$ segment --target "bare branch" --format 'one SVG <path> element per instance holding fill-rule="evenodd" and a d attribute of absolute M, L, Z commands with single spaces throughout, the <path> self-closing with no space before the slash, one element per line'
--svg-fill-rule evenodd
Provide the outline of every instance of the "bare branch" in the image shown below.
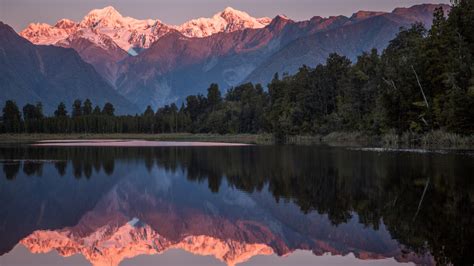
<path fill-rule="evenodd" d="M 398 90 L 398 89 L 395 84 L 393 80 L 389 80 L 391 81 L 384 79 L 386 78 L 382 78 L 384 82 L 391 86 L 396 90 Z"/>
<path fill-rule="evenodd" d="M 417 81 L 418 84 L 420 89 L 426 105 L 427 107 L 428 109 L 429 107 L 429 105 L 423 89 L 418 76 L 417 73 L 414 68 L 412 64 L 411 67 L 416 77 Z"/>
<path fill-rule="evenodd" d="M 428 188 L 430 182 L 430 178 L 428 178 L 425 184 L 424 190 L 422 195 L 419 201 L 418 205 L 417 210 L 413 218 L 412 217 L 412 221 L 414 221 L 419 213 L 421 209 L 421 206 L 423 201 Z"/>

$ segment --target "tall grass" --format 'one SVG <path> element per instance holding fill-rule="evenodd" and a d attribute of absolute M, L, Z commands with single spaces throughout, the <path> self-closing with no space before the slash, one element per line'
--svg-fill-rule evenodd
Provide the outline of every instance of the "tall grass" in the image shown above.
<path fill-rule="evenodd" d="M 379 137 L 363 132 L 358 131 L 354 132 L 333 132 L 323 137 L 322 138 L 322 142 L 329 145 L 334 146 L 371 146 L 376 145 L 379 141 Z"/>
<path fill-rule="evenodd" d="M 435 146 L 450 148 L 462 148 L 466 149 L 470 148 L 474 148 L 474 136 L 472 135 L 468 136 L 464 136 L 459 134 L 446 132 L 441 130 L 436 130 L 423 135 L 421 138 L 421 144 L 428 147 L 431 146 Z"/>
<path fill-rule="evenodd" d="M 474 148 L 474 136 L 470 135 L 466 136 L 454 133 L 447 132 L 443 130 L 437 130 L 429 132 L 422 134 L 417 134 L 409 132 L 406 132 L 400 135 L 396 134 L 395 131 L 391 131 L 383 135 L 381 144 L 385 147 L 412 147 L 433 148 L 456 149 L 470 149 Z"/>

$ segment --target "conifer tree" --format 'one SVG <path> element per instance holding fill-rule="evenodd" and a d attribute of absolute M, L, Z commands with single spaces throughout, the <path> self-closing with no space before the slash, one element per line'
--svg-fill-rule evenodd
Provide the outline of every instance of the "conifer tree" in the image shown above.
<path fill-rule="evenodd" d="M 67 112 L 65 104 L 62 101 L 58 106 L 55 112 L 54 113 L 55 117 L 67 117 L 68 112 Z"/>
<path fill-rule="evenodd" d="M 15 101 L 7 100 L 3 109 L 3 114 L 2 118 L 4 126 L 5 131 L 7 132 L 16 133 L 20 133 L 22 128 L 21 127 L 22 121 L 21 114 L 17 105 Z"/>
<path fill-rule="evenodd" d="M 83 112 L 82 105 L 82 101 L 78 99 L 77 99 L 73 102 L 72 109 L 72 117 L 74 118 L 82 116 Z"/>
<path fill-rule="evenodd" d="M 92 114 L 92 101 L 91 103 L 90 99 L 86 99 L 84 102 L 83 109 L 83 115 L 87 116 Z"/>

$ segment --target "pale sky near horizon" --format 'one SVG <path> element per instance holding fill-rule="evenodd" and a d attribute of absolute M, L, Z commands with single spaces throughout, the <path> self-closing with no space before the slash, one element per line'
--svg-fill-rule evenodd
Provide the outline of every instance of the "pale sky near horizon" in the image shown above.
<path fill-rule="evenodd" d="M 52 24 L 62 18 L 68 18 L 79 22 L 91 9 L 100 8 L 110 5 L 114 6 L 122 15 L 142 19 L 158 19 L 168 24 L 180 24 L 190 19 L 201 17 L 209 17 L 229 6 L 246 12 L 255 17 L 273 17 L 279 14 L 285 15 L 295 20 L 305 20 L 317 15 L 325 17 L 333 15 L 344 15 L 348 16 L 359 10 L 384 11 L 390 11 L 397 7 L 406 7 L 422 3 L 447 3 L 451 0 L 0 0 L 0 20 L 13 27 L 16 31 L 20 31 L 31 22 L 41 22 Z"/>

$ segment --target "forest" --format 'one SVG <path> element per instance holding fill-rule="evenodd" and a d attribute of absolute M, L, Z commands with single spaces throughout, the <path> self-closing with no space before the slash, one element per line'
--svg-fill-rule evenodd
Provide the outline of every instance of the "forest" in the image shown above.
<path fill-rule="evenodd" d="M 246 133 L 271 133 L 278 140 L 284 141 L 287 136 L 327 134 L 333 132 L 363 132 L 369 135 L 381 135 L 390 132 L 399 135 L 406 133 L 421 134 L 437 130 L 471 136 L 474 132 L 474 1 L 455 0 L 448 18 L 440 7 L 435 12 L 432 26 L 428 31 L 422 24 L 415 24 L 408 28 L 402 28 L 384 51 L 374 50 L 362 53 L 354 63 L 339 54 L 330 54 L 325 63 L 312 68 L 304 65 L 294 75 L 284 74 L 280 76 L 276 73 L 266 89 L 262 85 L 249 83 L 234 87 L 222 94 L 217 84 L 210 84 L 206 95 L 189 95 L 179 107 L 174 103 L 154 110 L 149 105 L 143 114 L 116 116 L 113 104 L 108 102 L 102 107 L 96 106 L 88 99 L 75 101 L 69 111 L 65 103 L 60 103 L 53 115 L 47 116 L 43 113 L 41 103 L 25 105 L 21 111 L 14 101 L 7 101 L 4 106 L 0 126 L 0 133 L 174 133 L 180 132 L 229 134 Z"/>

